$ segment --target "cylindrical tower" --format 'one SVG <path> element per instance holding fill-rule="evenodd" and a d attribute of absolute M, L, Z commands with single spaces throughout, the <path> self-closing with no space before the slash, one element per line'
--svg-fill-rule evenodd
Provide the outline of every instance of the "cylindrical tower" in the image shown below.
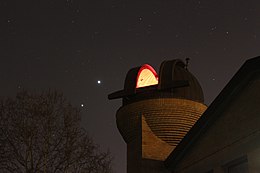
<path fill-rule="evenodd" d="M 113 93 L 109 95 L 109 99 L 119 98 L 123 98 L 123 104 L 118 110 L 116 115 L 117 125 L 119 130 L 127 145 L 127 172 L 130 173 L 148 173 L 169 172 L 163 167 L 163 162 L 202 114 L 207 107 L 203 104 L 204 99 L 201 87 L 197 80 L 186 68 L 184 63 L 180 60 L 172 60 L 170 61 L 165 61 L 161 64 L 159 76 L 152 67 L 146 64 L 142 66 L 131 69 L 127 74 L 125 81 L 124 90 Z"/>

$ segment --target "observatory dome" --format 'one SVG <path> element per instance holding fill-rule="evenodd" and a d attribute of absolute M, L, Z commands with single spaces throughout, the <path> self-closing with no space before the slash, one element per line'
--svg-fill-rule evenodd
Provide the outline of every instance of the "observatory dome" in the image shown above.
<path fill-rule="evenodd" d="M 194 76 L 192 73 L 190 73 L 185 64 L 180 60 L 175 60 L 171 61 L 166 61 L 162 62 L 161 67 L 160 65 L 159 87 L 163 92 L 170 93 L 171 97 L 177 98 L 181 98 L 195 101 L 203 103 L 204 102 L 204 98 L 202 89 L 198 81 Z M 172 88 L 172 85 L 179 83 L 179 82 L 184 81 L 188 82 L 188 85 L 183 87 L 178 87 Z"/>
<path fill-rule="evenodd" d="M 186 64 L 177 59 L 177 60 L 164 61 L 161 64 L 158 76 L 156 72 L 151 66 L 146 64 L 143 66 L 130 69 L 126 76 L 124 88 L 123 90 L 108 95 L 110 99 L 119 98 L 123 98 L 123 105 L 118 110 L 116 115 L 118 128 L 125 141 L 128 143 L 137 139 L 140 134 L 140 127 L 143 131 L 142 135 L 149 136 L 148 131 L 150 131 L 161 141 L 166 143 L 174 148 L 186 134 L 207 108 L 204 104 L 204 98 L 202 89 L 198 81 L 187 68 Z M 142 123 L 141 119 L 143 119 L 148 126 L 149 130 L 142 129 Z"/>

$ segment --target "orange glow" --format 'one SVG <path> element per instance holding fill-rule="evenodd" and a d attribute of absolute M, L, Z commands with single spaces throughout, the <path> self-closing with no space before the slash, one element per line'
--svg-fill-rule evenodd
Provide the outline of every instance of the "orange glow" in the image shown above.
<path fill-rule="evenodd" d="M 136 88 L 144 87 L 158 84 L 158 77 L 156 72 L 150 65 L 146 64 L 142 66 L 138 73 L 137 79 Z"/>

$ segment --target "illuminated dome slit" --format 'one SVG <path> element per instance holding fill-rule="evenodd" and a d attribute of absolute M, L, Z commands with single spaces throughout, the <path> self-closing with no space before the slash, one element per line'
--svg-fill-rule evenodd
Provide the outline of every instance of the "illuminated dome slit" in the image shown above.
<path fill-rule="evenodd" d="M 158 76 L 156 72 L 150 65 L 146 64 L 144 64 L 140 69 L 138 73 L 136 85 L 136 88 L 139 88 L 153 85 L 157 85 L 158 83 Z"/>

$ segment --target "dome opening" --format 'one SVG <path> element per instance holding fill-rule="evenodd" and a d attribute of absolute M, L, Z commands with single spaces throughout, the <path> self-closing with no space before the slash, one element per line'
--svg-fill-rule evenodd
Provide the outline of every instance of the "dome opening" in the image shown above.
<path fill-rule="evenodd" d="M 137 76 L 136 87 L 137 88 L 139 88 L 153 85 L 157 85 L 158 83 L 158 76 L 156 72 L 150 65 L 146 64 L 142 66 L 139 71 Z"/>

